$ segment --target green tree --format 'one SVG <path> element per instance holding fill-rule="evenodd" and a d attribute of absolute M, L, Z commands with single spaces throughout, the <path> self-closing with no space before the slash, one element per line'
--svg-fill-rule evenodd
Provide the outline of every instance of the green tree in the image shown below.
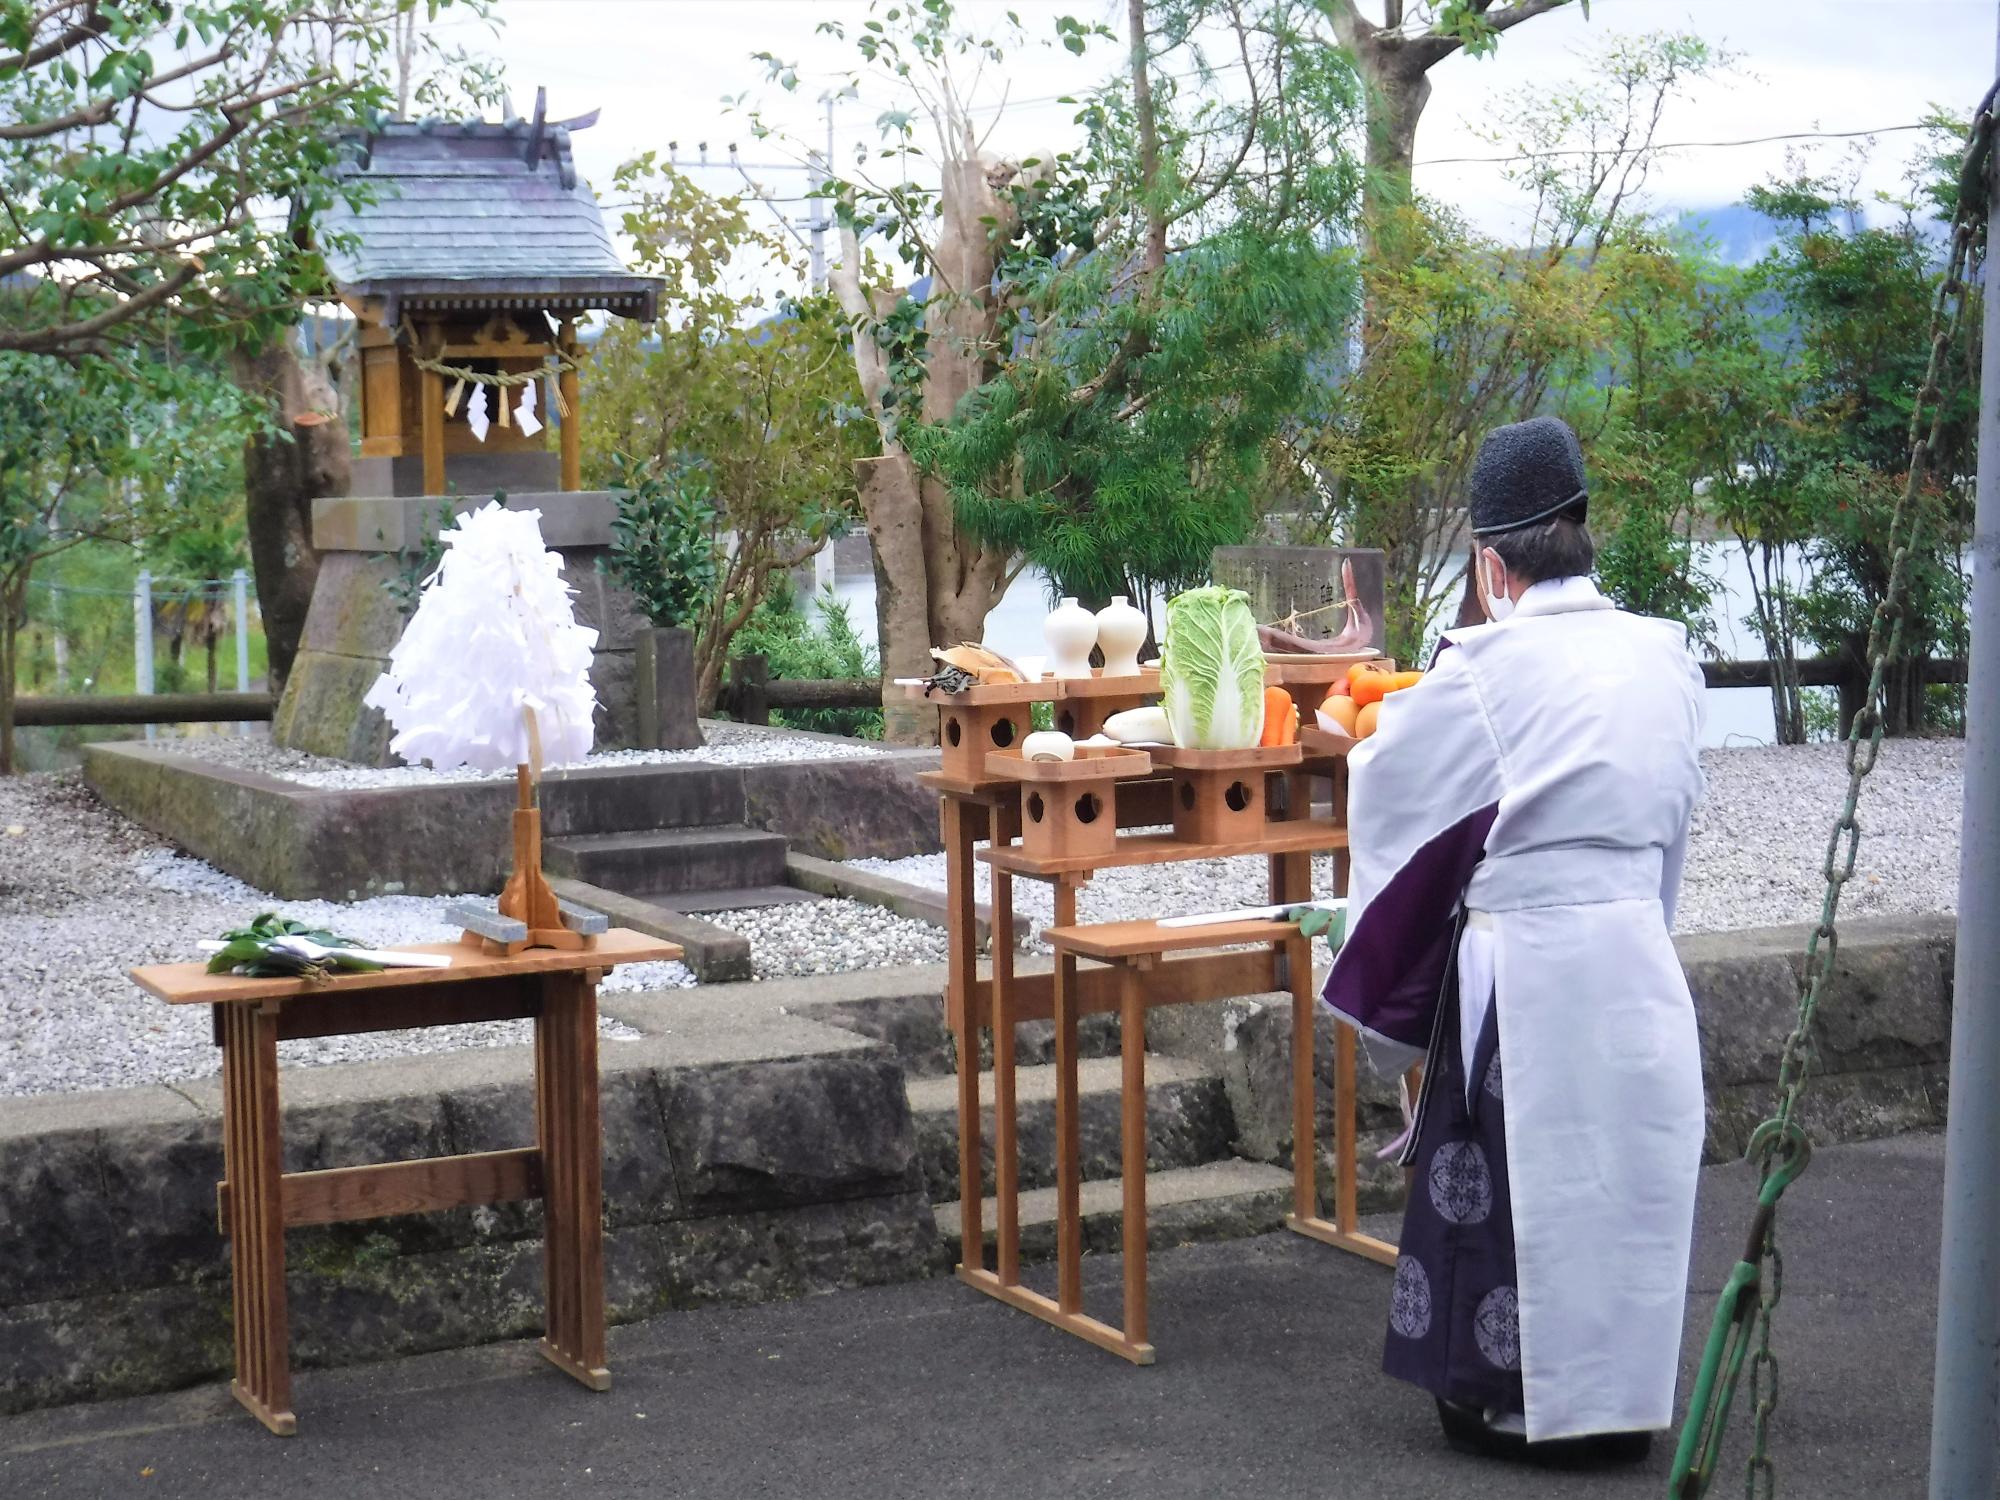
<path fill-rule="evenodd" d="M 1911 202 L 1900 224 L 1866 228 L 1851 194 L 1829 177 L 1801 171 L 1752 193 L 1749 204 L 1779 225 L 1779 242 L 1755 268 L 1756 285 L 1782 309 L 1783 352 L 1792 382 L 1791 433 L 1782 451 L 1807 514 L 1813 577 L 1797 603 L 1801 632 L 1820 651 L 1862 668 L 1870 620 L 1887 592 L 1892 559 L 1887 544 L 1888 522 L 1909 465 L 1909 422 L 1929 356 L 1931 309 L 1941 272 L 1935 244 L 1919 230 Z M 1977 425 L 1976 382 L 1965 378 L 1945 397 L 1947 422 L 1920 501 L 1902 646 L 1885 679 L 1885 729 L 1900 734 L 1923 727 L 1927 698 L 1920 665 L 1927 657 L 1963 655 L 1965 582 L 1959 561 L 1970 518 L 1964 486 Z M 1974 368 L 1971 319 L 1946 364 L 1958 372 Z M 1955 162 L 1939 161 L 1947 179 L 1956 178 Z"/>
<path fill-rule="evenodd" d="M 1382 547 L 1387 556 L 1385 605 L 1390 653 L 1416 659 L 1463 575 L 1466 544 L 1463 496 L 1471 463 L 1486 430 L 1545 411 L 1563 415 L 1587 438 L 1606 429 L 1607 372 L 1628 356 L 1644 357 L 1630 313 L 1663 293 L 1683 302 L 1687 291 L 1662 272 L 1662 249 L 1642 194 L 1661 110 L 1691 81 L 1728 61 L 1691 35 L 1608 39 L 1577 88 L 1525 90 L 1496 112 L 1487 133 L 1520 157 L 1505 173 L 1522 193 L 1529 228 L 1521 241 L 1508 243 L 1478 233 L 1447 209 L 1423 202 L 1386 207 L 1371 222 L 1374 252 L 1363 267 L 1372 328 L 1365 363 L 1341 388 L 1332 416 L 1310 436 L 1308 464 L 1326 477 L 1321 504 L 1300 516 L 1295 539 Z"/>
<path fill-rule="evenodd" d="M 1155 586 L 1173 591 L 1207 580 L 1213 548 L 1248 540 L 1260 501 L 1289 470 L 1280 441 L 1304 415 L 1327 408 L 1331 359 L 1358 304 L 1353 257 L 1335 242 L 1357 204 L 1360 174 L 1341 142 L 1359 118 L 1359 92 L 1351 70 L 1300 31 L 1304 8 L 1281 2 L 1260 7 L 1132 3 L 1128 70 L 1085 106 L 1086 145 L 1011 187 L 1010 234 L 997 242 L 998 352 L 991 375 L 961 399 L 949 421 L 908 429 L 910 451 L 949 485 L 959 526 L 988 547 L 1021 555 L 1046 571 L 1057 591 L 1097 602 L 1119 592 L 1145 603 Z M 1240 103 L 1216 86 L 1215 62 L 1191 40 L 1208 23 L 1226 28 L 1230 60 L 1246 71 L 1250 98 Z"/>
<path fill-rule="evenodd" d="M 397 17 L 423 7 L 435 14 L 441 0 L 0 0 L 0 247 L 0 278 L 27 275 L 37 291 L 21 316 L 0 324 L 0 350 L 74 357 L 152 341 L 170 323 L 178 346 L 196 353 L 262 342 L 294 320 L 300 294 L 318 288 L 319 265 L 302 238 L 259 224 L 258 209 L 290 199 L 296 223 L 334 199 L 338 130 L 363 123 L 392 102 L 388 60 Z"/>
<path fill-rule="evenodd" d="M 583 376 L 585 471 L 601 480 L 615 478 L 621 457 L 640 461 L 656 473 L 698 474 L 713 512 L 710 543 L 716 574 L 694 618 L 698 697 L 704 713 L 714 706 L 734 637 L 765 597 L 774 578 L 804 564 L 855 518 L 854 463 L 875 449 L 875 429 L 859 412 L 859 389 L 839 308 L 829 297 L 806 295 L 801 268 L 787 260 L 782 243 L 753 224 L 743 199 L 713 197 L 650 153 L 620 168 L 616 181 L 636 267 L 664 277 L 661 322 L 649 331 L 627 321 L 605 332 Z M 789 288 L 771 304 L 750 287 L 772 272 Z"/>
<path fill-rule="evenodd" d="M 61 361 L 16 353 L 0 353 L 0 775 L 15 769 L 14 720 L 18 635 L 26 619 L 29 586 L 37 567 L 95 540 L 127 547 L 172 532 L 186 515 L 182 467 L 197 470 L 228 457 L 255 419 L 235 387 L 220 376 L 185 362 L 143 358 L 113 362 L 92 355 Z"/>
<path fill-rule="evenodd" d="M 494 96 L 492 69 L 417 26 L 450 7 L 484 17 L 491 0 L 0 0 L 0 282 L 21 277 L 29 290 L 0 322 L 0 350 L 71 360 L 172 346 L 195 357 L 230 356 L 239 379 L 277 418 L 245 455 L 247 522 L 276 687 L 289 669 L 316 569 L 307 516 L 314 496 L 346 492 L 346 457 L 335 391 L 315 372 L 303 372 L 288 339 L 303 300 L 325 296 L 324 269 L 310 237 L 312 219 L 339 195 L 362 191 L 338 175 L 340 136 L 409 104 L 433 108 L 450 95 Z M 274 232 L 271 209 L 289 209 L 290 223 Z"/>

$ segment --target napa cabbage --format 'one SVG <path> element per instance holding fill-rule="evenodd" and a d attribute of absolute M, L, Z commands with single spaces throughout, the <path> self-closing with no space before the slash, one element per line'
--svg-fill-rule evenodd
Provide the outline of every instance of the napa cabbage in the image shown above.
<path fill-rule="evenodd" d="M 1262 733 L 1264 710 L 1264 660 L 1248 595 L 1239 590 L 1212 586 L 1185 592 L 1168 601 L 1161 669 L 1163 703 L 1177 746 L 1200 749 L 1235 749 L 1257 746 Z"/>

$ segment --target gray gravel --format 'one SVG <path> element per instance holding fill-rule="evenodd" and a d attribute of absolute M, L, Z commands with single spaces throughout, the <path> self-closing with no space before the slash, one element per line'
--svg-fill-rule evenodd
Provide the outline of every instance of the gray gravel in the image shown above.
<path fill-rule="evenodd" d="M 278 902 L 197 860 L 160 848 L 155 838 L 98 802 L 74 772 L 0 779 L 0 1044 L 0 1096 L 123 1086 L 212 1075 L 220 1065 L 203 1009 L 167 1006 L 140 991 L 125 974 L 134 965 L 197 959 L 196 944 L 269 909 L 381 945 L 452 940 L 458 931 L 442 922 L 443 898 L 387 897 L 356 903 Z M 530 1022 L 507 1023 L 283 1042 L 280 1056 L 289 1064 L 316 1064 L 521 1043 L 531 1038 Z M 606 978 L 606 989 L 659 988 L 692 983 L 692 975 L 678 963 L 619 969 Z M 607 1038 L 636 1034 L 606 1021 Z"/>
<path fill-rule="evenodd" d="M 462 782 L 512 778 L 513 770 L 490 772 L 464 768 L 438 772 L 427 767 L 365 767 L 276 745 L 265 736 L 202 735 L 154 742 L 161 748 L 315 788 L 352 789 Z M 704 722 L 705 748 L 684 751 L 624 750 L 597 752 L 574 766 L 548 766 L 547 775 L 558 776 L 568 769 L 665 764 L 747 765 L 864 757 L 882 753 L 882 745 L 755 726 Z"/>
<path fill-rule="evenodd" d="M 707 919 L 750 939 L 755 978 L 837 973 L 860 969 L 946 961 L 945 931 L 925 921 L 903 917 L 873 904 L 847 900 L 826 900 L 702 914 Z"/>
<path fill-rule="evenodd" d="M 1695 819 L 1675 930 L 1691 932 L 1814 921 L 1820 913 L 1827 837 L 1846 794 L 1845 747 L 1838 744 L 1704 751 L 1709 792 Z M 1841 907 L 1846 916 L 1949 912 L 1955 911 L 1964 742 L 1958 740 L 1888 741 L 1863 793 L 1861 854 Z M 1267 866 L 1261 856 L 1102 871 L 1079 893 L 1079 920 L 1108 921 L 1263 904 Z M 897 860 L 859 860 L 851 863 L 932 889 L 944 890 L 944 857 L 929 855 Z M 1051 888 L 1041 881 L 1015 882 L 1016 908 L 1043 922 L 1051 920 Z M 1315 863 L 1315 889 L 1328 889 L 1331 863 L 1323 858 Z M 977 866 L 979 900 L 989 899 L 988 869 Z"/>
<path fill-rule="evenodd" d="M 95 799 L 74 773 L 0 780 L 0 1089 L 0 1096 L 127 1085 L 210 1075 L 218 1064 L 202 1014 L 162 1006 L 129 983 L 129 966 L 197 957 L 195 943 L 271 908 L 381 945 L 448 940 L 457 934 L 441 920 L 445 898 L 384 897 L 358 903 L 279 903 L 197 860 L 178 855 Z M 1842 746 L 1708 751 L 1709 797 L 1697 816 L 1677 928 L 1687 932 L 1813 920 L 1819 911 L 1825 840 L 1846 786 Z M 1888 743 L 1864 797 L 1862 852 L 1842 910 L 1851 916 L 1954 911 L 1963 746 L 1961 741 Z M 716 914 L 714 920 L 749 937 L 760 978 L 944 960 L 941 930 L 860 902 L 826 901 Z M 1256 904 L 1264 900 L 1265 860 L 1244 858 L 1104 872 L 1080 892 L 1079 916 L 1091 922 Z M 526 1022 L 283 1043 L 287 1063 L 309 1064 L 524 1042 Z M 606 980 L 607 991 L 692 985 L 683 965 L 621 968 Z M 941 856 L 855 863 L 942 890 Z M 1018 908 L 1043 924 L 1052 917 L 1046 884 L 1016 881 Z M 1325 890 L 1331 868 L 1316 860 L 1315 884 Z M 631 1035 L 607 1021 L 606 1036 Z"/>

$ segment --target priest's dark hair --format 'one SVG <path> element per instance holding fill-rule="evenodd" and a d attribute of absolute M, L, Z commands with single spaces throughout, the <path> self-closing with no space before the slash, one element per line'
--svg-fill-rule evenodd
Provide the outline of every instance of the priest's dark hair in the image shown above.
<path fill-rule="evenodd" d="M 1489 547 L 1500 555 L 1510 577 L 1530 585 L 1547 580 L 1590 574 L 1595 562 L 1595 547 L 1585 522 L 1568 515 L 1559 515 L 1548 520 L 1475 539 L 1474 546 Z"/>

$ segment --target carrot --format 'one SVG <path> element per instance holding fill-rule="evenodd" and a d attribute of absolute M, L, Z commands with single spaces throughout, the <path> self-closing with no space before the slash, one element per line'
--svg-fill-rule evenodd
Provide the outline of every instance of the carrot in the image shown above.
<path fill-rule="evenodd" d="M 1264 695 L 1264 718 L 1260 746 L 1281 746 L 1295 743 L 1297 735 L 1297 712 L 1290 694 L 1280 687 L 1266 687 Z"/>

